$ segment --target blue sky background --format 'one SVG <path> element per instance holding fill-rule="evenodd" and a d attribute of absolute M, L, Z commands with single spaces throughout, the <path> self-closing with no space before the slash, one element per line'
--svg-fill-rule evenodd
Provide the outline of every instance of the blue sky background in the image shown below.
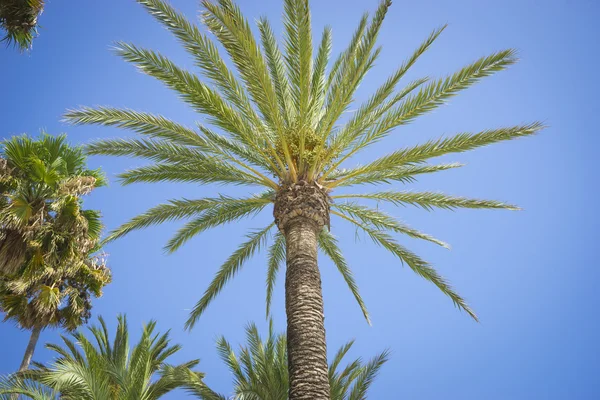
<path fill-rule="evenodd" d="M 402 128 L 352 162 L 366 162 L 381 153 L 443 135 L 543 120 L 550 126 L 537 137 L 509 142 L 444 159 L 468 164 L 463 168 L 425 177 L 410 188 L 442 191 L 451 194 L 503 200 L 523 206 L 522 212 L 465 210 L 428 212 L 411 208 L 385 208 L 393 215 L 452 244 L 452 251 L 402 238 L 403 242 L 437 266 L 482 317 L 479 325 L 454 308 L 450 300 L 363 237 L 357 242 L 354 229 L 335 219 L 331 230 L 339 237 L 373 318 L 369 328 L 335 268 L 326 260 L 321 261 L 329 352 L 333 352 L 350 338 L 357 339 L 350 356 L 367 358 L 388 347 L 393 354 L 369 393 L 372 399 L 600 399 L 598 295 L 597 230 L 600 221 L 596 212 L 599 90 L 597 73 L 600 3 L 589 0 L 434 1 L 396 1 L 380 34 L 381 57 L 356 96 L 364 100 L 433 29 L 447 22 L 451 25 L 405 79 L 448 74 L 479 57 L 507 47 L 518 48 L 522 62 L 460 94 L 447 105 Z M 122 40 L 163 52 L 191 70 L 194 64 L 172 37 L 134 1 L 49 1 L 40 21 L 43 27 L 30 55 L 0 48 L 0 109 L 2 137 L 45 129 L 51 133 L 67 132 L 73 143 L 85 143 L 96 138 L 123 137 L 131 133 L 111 128 L 67 126 L 59 121 L 65 110 L 81 105 L 112 105 L 159 113 L 190 126 L 201 119 L 156 80 L 141 74 L 108 50 L 113 41 Z M 179 224 L 169 224 L 134 233 L 106 247 L 115 279 L 94 306 L 94 315 L 102 314 L 114 328 L 117 313 L 126 313 L 136 337 L 144 321 L 157 318 L 161 330 L 171 329 L 173 340 L 184 345 L 172 362 L 201 358 L 200 367 L 213 389 L 229 394 L 232 378 L 218 357 L 213 343 L 221 333 L 236 345 L 243 341 L 244 324 L 255 320 L 264 331 L 265 255 L 256 256 L 220 295 L 190 334 L 182 329 L 189 310 L 200 297 L 219 266 L 238 245 L 247 229 L 263 227 L 271 216 L 266 211 L 259 217 L 202 234 L 171 256 L 161 249 Z M 109 230 L 148 208 L 170 198 L 213 196 L 219 193 L 239 194 L 247 190 L 177 184 L 120 186 L 114 175 L 126 168 L 143 164 L 139 160 L 91 157 L 90 166 L 104 168 L 112 183 L 86 198 L 86 207 L 100 209 Z M 333 26 L 335 55 L 346 45 L 363 11 L 376 9 L 376 0 L 312 1 L 315 38 L 326 23 Z M 0 324 L 0 373 L 5 374 L 17 369 L 29 336 L 10 323 Z M 266 14 L 280 32 L 281 1 L 239 1 L 250 20 Z M 283 277 L 281 273 L 274 302 L 276 328 L 284 330 Z M 57 331 L 44 331 L 34 359 L 47 362 L 53 356 L 41 344 L 58 341 Z M 174 0 L 174 5 L 195 20 L 200 9 L 196 1 Z M 169 399 L 185 398 L 182 393 L 174 393 Z"/>

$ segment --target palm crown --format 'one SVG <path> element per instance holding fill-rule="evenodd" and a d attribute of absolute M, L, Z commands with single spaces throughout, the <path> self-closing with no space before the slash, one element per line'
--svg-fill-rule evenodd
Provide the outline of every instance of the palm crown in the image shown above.
<path fill-rule="evenodd" d="M 9 398 L 8 394 L 21 394 L 35 400 L 60 399 L 84 400 L 89 399 L 142 400 L 155 400 L 178 388 L 185 388 L 207 399 L 218 398 L 202 382 L 203 374 L 191 370 L 200 360 L 192 360 L 175 366 L 167 363 L 168 359 L 180 350 L 180 345 L 171 345 L 168 333 L 160 334 L 155 332 L 156 322 L 152 321 L 145 326 L 138 342 L 131 349 L 129 339 L 129 330 L 125 316 L 119 316 L 116 333 L 112 342 L 107 327 L 103 319 L 99 317 L 100 325 L 88 327 L 93 337 L 89 338 L 82 332 L 73 333 L 71 338 L 61 336 L 64 345 L 48 344 L 47 348 L 56 352 L 57 357 L 51 365 L 36 364 L 37 368 L 11 376 L 0 382 L 0 398 Z"/>
<path fill-rule="evenodd" d="M 0 26 L 5 32 L 3 39 L 8 44 L 13 44 L 23 50 L 30 47 L 34 38 L 37 34 L 38 18 L 42 12 L 44 7 L 44 0 L 3 0 L 0 4 Z"/>
<path fill-rule="evenodd" d="M 255 324 L 249 325 L 246 329 L 247 345 L 240 347 L 237 355 L 228 341 L 222 336 L 218 341 L 217 347 L 220 357 L 234 376 L 234 390 L 236 399 L 259 400 L 287 400 L 289 387 L 287 347 L 285 334 L 275 334 L 271 320 L 268 335 L 263 341 Z M 343 360 L 352 347 L 354 342 L 350 341 L 341 347 L 336 353 L 329 366 L 329 378 L 332 400 L 353 400 L 366 399 L 367 392 L 381 368 L 388 360 L 388 352 L 384 351 L 365 363 L 361 358 L 356 359 L 342 367 Z"/>
<path fill-rule="evenodd" d="M 509 49 L 481 58 L 450 75 L 439 79 L 421 78 L 399 87 L 400 80 L 443 31 L 445 26 L 435 30 L 355 112 L 343 118 L 361 81 L 374 64 L 381 50 L 375 42 L 391 1 L 382 1 L 373 16 L 364 15 L 347 48 L 330 63 L 331 29 L 325 27 L 314 55 L 309 7 L 307 0 L 284 0 L 284 41 L 282 50 L 268 21 L 263 18 L 258 21 L 259 39 L 255 38 L 249 23 L 231 0 L 203 1 L 202 21 L 229 55 L 237 74 L 228 68 L 217 47 L 208 37 L 167 4 L 159 0 L 137 0 L 159 21 L 173 33 L 191 55 L 206 81 L 177 66 L 162 54 L 125 43 L 116 44 L 117 54 L 174 90 L 192 108 L 205 116 L 214 129 L 201 122 L 194 130 L 158 115 L 111 107 L 85 108 L 69 111 L 65 118 L 75 124 L 98 124 L 131 129 L 145 137 L 137 139 L 102 140 L 88 146 L 89 154 L 139 157 L 152 160 L 152 164 L 124 172 L 120 176 L 124 184 L 143 182 L 169 182 L 216 183 L 265 187 L 262 192 L 240 198 L 223 195 L 199 199 L 177 199 L 150 209 L 114 231 L 108 239 L 115 239 L 133 230 L 171 220 L 190 219 L 167 244 L 168 251 L 174 251 L 191 238 L 211 228 L 256 214 L 274 204 L 275 221 L 263 229 L 250 232 L 247 239 L 224 263 L 191 314 L 187 324 L 191 327 L 223 286 L 257 250 L 265 245 L 275 225 L 280 228 L 270 245 L 267 278 L 267 313 L 277 272 L 285 257 L 285 239 L 281 231 L 287 219 L 299 215 L 313 220 L 320 226 L 329 225 L 330 214 L 354 224 L 374 241 L 396 256 L 416 273 L 434 284 L 460 308 L 476 319 L 475 313 L 430 264 L 400 244 L 392 234 L 400 233 L 446 247 L 443 242 L 407 226 L 381 211 L 356 202 L 360 199 L 372 199 L 397 205 L 411 205 L 428 209 L 482 208 L 513 209 L 517 207 L 502 202 L 455 197 L 432 192 L 378 191 L 371 193 L 333 195 L 334 189 L 365 184 L 411 183 L 419 175 L 457 168 L 460 164 L 427 164 L 428 160 L 445 154 L 462 152 L 501 141 L 532 135 L 543 127 L 538 123 L 460 134 L 393 151 L 364 165 L 346 167 L 353 157 L 402 126 L 443 104 L 452 96 L 482 79 L 515 63 L 515 52 Z M 368 320 L 368 314 L 350 270 L 332 233 L 322 228 L 318 239 L 321 250 L 334 261 Z"/>
<path fill-rule="evenodd" d="M 0 187 L 2 194 L 0 201 L 0 310 L 5 313 L 5 319 L 15 319 L 22 328 L 30 329 L 35 326 L 60 325 L 71 330 L 87 321 L 90 315 L 91 296 L 101 296 L 102 288 L 112 280 L 103 256 L 94 254 L 99 250 L 99 241 L 102 227 L 99 211 L 83 209 L 81 196 L 104 184 L 104 177 L 99 171 L 85 169 L 85 155 L 80 147 L 72 147 L 67 144 L 64 135 L 54 137 L 44 133 L 38 141 L 25 136 L 15 137 L 2 143 L 2 156 L 0 160 Z"/>

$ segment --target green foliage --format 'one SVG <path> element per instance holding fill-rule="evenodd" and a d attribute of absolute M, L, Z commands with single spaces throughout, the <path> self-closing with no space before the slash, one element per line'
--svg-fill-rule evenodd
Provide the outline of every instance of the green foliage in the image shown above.
<path fill-rule="evenodd" d="M 254 37 L 250 23 L 231 0 L 204 1 L 201 22 L 210 33 L 210 37 L 162 0 L 137 0 L 143 7 L 174 35 L 194 60 L 199 74 L 182 69 L 161 54 L 129 44 L 118 43 L 115 50 L 123 58 L 176 92 L 182 100 L 206 118 L 206 123 L 190 129 L 160 116 L 130 110 L 104 107 L 68 111 L 66 119 L 72 123 L 116 126 L 132 130 L 146 139 L 106 140 L 89 145 L 88 151 L 93 154 L 135 157 L 150 160 L 150 164 L 121 174 L 124 184 L 143 182 L 185 182 L 205 184 L 214 183 L 265 187 L 268 195 L 231 197 L 224 195 L 198 200 L 180 199 L 155 207 L 125 224 L 110 236 L 111 240 L 138 229 L 171 220 L 188 219 L 187 223 L 167 245 L 167 251 L 174 251 L 191 238 L 214 227 L 250 216 L 269 208 L 278 190 L 300 180 L 318 186 L 329 193 L 341 187 L 368 184 L 412 183 L 421 175 L 458 168 L 460 163 L 426 164 L 430 159 L 449 154 L 459 153 L 502 141 L 531 136 L 544 127 L 538 122 L 511 127 L 485 130 L 477 133 L 463 133 L 396 150 L 363 165 L 352 164 L 353 159 L 372 144 L 383 140 L 395 130 L 440 107 L 461 91 L 517 62 L 514 49 L 502 50 L 480 58 L 443 78 L 424 77 L 402 83 L 408 72 L 435 43 L 447 26 L 435 29 L 362 104 L 353 105 L 357 88 L 374 65 L 381 50 L 377 45 L 377 38 L 391 4 L 390 0 L 382 0 L 372 16 L 363 15 L 347 47 L 330 61 L 332 42 L 331 28 L 325 28 L 318 44 L 313 42 L 310 9 L 307 0 L 284 0 L 283 41 L 279 43 L 269 22 L 264 18 L 257 20 L 258 38 Z M 343 202 L 344 198 L 373 200 L 393 205 L 414 205 L 425 209 L 488 208 L 513 210 L 518 207 L 495 201 L 470 199 L 429 192 L 418 193 L 388 190 L 368 194 L 331 195 L 332 215 L 339 216 L 364 230 L 377 244 L 394 254 L 418 274 L 436 285 L 460 308 L 475 316 L 465 302 L 429 264 L 400 245 L 392 235 L 401 234 L 447 247 L 445 243 L 400 222 L 382 211 L 359 204 Z M 187 323 L 191 327 L 210 301 L 267 237 L 266 229 L 254 233 L 225 263 Z M 357 286 L 333 236 L 323 232 L 319 239 L 322 252 L 332 259 L 367 317 L 366 308 L 358 293 Z M 268 316 L 277 274 L 285 258 L 285 237 L 277 233 L 270 245 L 266 284 Z"/>
<path fill-rule="evenodd" d="M 263 400 L 287 400 L 289 383 L 287 360 L 287 346 L 285 334 L 274 334 L 273 325 L 271 320 L 268 336 L 263 340 L 254 324 L 249 325 L 246 329 L 247 344 L 240 348 L 237 356 L 229 342 L 223 336 L 217 341 L 217 348 L 221 359 L 226 364 L 233 376 L 234 382 L 234 399 Z M 365 363 L 358 357 L 343 368 L 339 366 L 353 344 L 352 340 L 339 349 L 329 367 L 329 377 L 332 400 L 358 400 L 366 399 L 366 394 L 381 367 L 388 359 L 389 353 L 384 351 Z"/>
<path fill-rule="evenodd" d="M 107 326 L 100 316 L 100 326 L 90 326 L 91 339 L 81 332 L 74 333 L 69 337 L 61 336 L 64 345 L 49 344 L 45 347 L 57 353 L 54 361 L 48 366 L 36 364 L 36 368 L 5 378 L 0 384 L 0 399 L 10 399 L 12 394 L 21 394 L 35 400 L 49 399 L 82 400 L 102 399 L 135 400 L 152 400 L 161 398 L 168 393 L 180 387 L 203 394 L 205 399 L 215 399 L 219 397 L 207 388 L 202 381 L 204 374 L 190 370 L 198 364 L 199 360 L 193 360 L 174 366 L 167 363 L 167 359 L 179 351 L 181 346 L 171 345 L 168 333 L 164 334 L 155 333 L 156 322 L 152 321 L 145 325 L 140 340 L 131 348 L 129 342 L 129 331 L 125 316 L 119 316 L 116 334 L 111 343 Z"/>
<path fill-rule="evenodd" d="M 105 179 L 101 172 L 86 169 L 85 156 L 81 148 L 69 146 L 64 135 L 54 137 L 43 133 L 37 140 L 21 135 L 2 142 L 0 161 L 0 188 L 2 192 L 0 199 L 0 309 L 4 314 L 5 320 L 12 320 L 25 329 L 55 325 L 68 329 L 74 329 L 90 317 L 91 296 L 97 297 L 101 295 L 103 286 L 110 282 L 111 276 L 103 257 L 97 254 L 102 225 L 99 211 L 82 209 L 82 196 L 105 184 Z"/>
<path fill-rule="evenodd" d="M 7 45 L 13 45 L 21 50 L 25 50 L 31 47 L 33 39 L 37 36 L 38 18 L 43 11 L 45 0 L 3 0 L 0 3 L 0 28 L 5 31 L 5 36 L 0 40 L 7 43 Z"/>

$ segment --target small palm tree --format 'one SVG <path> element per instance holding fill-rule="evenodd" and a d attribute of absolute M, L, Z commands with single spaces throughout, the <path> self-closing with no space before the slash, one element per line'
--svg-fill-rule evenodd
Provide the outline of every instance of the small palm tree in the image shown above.
<path fill-rule="evenodd" d="M 23 329 L 31 330 L 31 337 L 21 364 L 20 371 L 28 367 L 41 331 L 48 326 L 58 326 L 72 331 L 89 319 L 91 307 L 91 298 L 101 296 L 103 287 L 111 280 L 110 272 L 106 266 L 105 258 L 97 254 L 102 226 L 98 211 L 82 209 L 81 197 L 104 183 L 100 171 L 90 171 L 85 168 L 85 158 L 81 148 L 68 146 L 64 135 L 56 137 L 44 134 L 38 141 L 25 136 L 15 137 L 2 143 L 0 162 L 0 187 L 2 194 L 0 201 L 0 309 L 4 314 L 5 320 L 13 320 Z"/>
<path fill-rule="evenodd" d="M 515 206 L 501 202 L 450 196 L 433 192 L 383 191 L 333 194 L 336 190 L 352 186 L 413 182 L 419 175 L 461 167 L 458 163 L 426 164 L 428 160 L 447 154 L 463 152 L 498 142 L 532 135 L 543 127 L 537 123 L 487 130 L 427 141 L 423 144 L 396 150 L 363 165 L 348 165 L 356 155 L 418 117 L 445 103 L 450 97 L 516 62 L 514 50 L 503 50 L 477 60 L 453 74 L 439 79 L 417 79 L 398 89 L 400 80 L 446 28 L 437 28 L 355 112 L 347 113 L 356 90 L 378 57 L 377 36 L 392 1 L 383 0 L 370 20 L 365 13 L 347 48 L 328 67 L 331 47 L 331 28 L 325 27 L 314 56 L 308 0 L 284 0 L 284 52 L 279 46 L 269 22 L 263 18 L 258 21 L 259 39 L 255 38 L 249 23 L 233 0 L 203 1 L 202 22 L 227 52 L 236 71 L 229 70 L 216 45 L 203 32 L 162 0 L 137 0 L 183 44 L 208 82 L 181 68 L 161 54 L 126 43 L 117 43 L 116 52 L 143 72 L 162 81 L 195 110 L 206 116 L 215 129 L 199 122 L 194 130 L 161 116 L 124 109 L 105 107 L 70 110 L 65 118 L 72 123 L 116 126 L 133 130 L 146 138 L 98 141 L 87 148 L 90 154 L 141 157 L 154 163 L 122 173 L 123 184 L 143 182 L 188 182 L 198 184 L 216 183 L 262 187 L 263 191 L 241 198 L 224 195 L 198 199 L 176 199 L 148 210 L 113 232 L 111 240 L 135 230 L 171 220 L 190 219 L 165 246 L 172 252 L 196 235 L 220 225 L 248 217 L 267 209 L 273 214 L 273 222 L 262 229 L 248 233 L 248 239 L 226 260 L 191 314 L 186 326 L 191 328 L 217 294 L 255 252 L 265 245 L 273 229 L 278 229 L 270 245 L 267 275 L 267 315 L 276 275 L 282 263 L 286 262 L 286 313 L 291 399 L 329 399 L 329 388 L 321 281 L 317 261 L 318 247 L 334 261 L 368 320 L 368 314 L 347 264 L 330 229 L 332 215 L 355 226 L 426 280 L 431 281 L 459 307 L 476 320 L 476 315 L 464 300 L 430 264 L 403 246 L 391 235 L 403 234 L 444 246 L 444 242 L 403 224 L 377 208 L 355 202 L 360 199 L 432 209 L 479 208 L 516 210 Z"/>
<path fill-rule="evenodd" d="M 44 7 L 44 0 L 2 0 L 0 3 L 0 28 L 5 31 L 5 35 L 2 40 L 9 44 L 13 44 L 23 50 L 30 48 L 33 40 L 37 36 L 38 18 L 43 11 Z"/>
<path fill-rule="evenodd" d="M 255 325 L 250 325 L 246 328 L 247 346 L 241 347 L 237 356 L 230 345 L 224 337 L 220 338 L 217 345 L 220 357 L 226 363 L 234 378 L 234 385 L 235 399 L 244 400 L 287 400 L 289 391 L 288 363 L 286 338 L 285 334 L 274 334 L 272 322 L 269 327 L 269 334 L 266 340 L 262 340 Z M 332 400 L 360 400 L 365 399 L 369 388 L 381 367 L 388 360 L 388 352 L 384 351 L 365 364 L 360 358 L 350 363 L 342 370 L 340 364 L 353 344 L 352 340 L 339 349 L 329 367 L 329 380 Z"/>
<path fill-rule="evenodd" d="M 57 359 L 49 366 L 36 364 L 37 368 L 26 371 L 8 378 L 0 386 L 0 397 L 18 394 L 34 399 L 91 400 L 95 399 L 112 400 L 155 400 L 178 388 L 194 388 L 197 392 L 210 398 L 211 393 L 202 382 L 203 374 L 191 370 L 200 360 L 194 360 L 175 366 L 167 364 L 166 360 L 182 348 L 178 345 L 170 345 L 169 333 L 163 334 L 155 333 L 156 322 L 152 321 L 145 326 L 140 340 L 134 347 L 130 348 L 127 322 L 125 316 L 119 316 L 116 334 L 112 343 L 104 319 L 99 318 L 100 326 L 92 326 L 88 329 L 92 334 L 94 343 L 81 332 L 73 333 L 71 339 L 61 336 L 65 346 L 50 344 L 45 346 L 57 353 Z"/>

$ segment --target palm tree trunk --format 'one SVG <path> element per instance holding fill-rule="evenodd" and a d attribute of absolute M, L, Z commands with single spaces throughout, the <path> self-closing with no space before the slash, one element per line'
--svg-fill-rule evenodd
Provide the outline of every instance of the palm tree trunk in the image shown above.
<path fill-rule="evenodd" d="M 42 328 L 40 326 L 36 326 L 32 329 L 30 339 L 25 352 L 24 357 L 20 366 L 19 371 L 20 372 L 27 370 L 32 359 Z"/>
<path fill-rule="evenodd" d="M 297 218 L 285 228 L 287 267 L 285 287 L 286 291 L 287 335 L 289 380 L 289 400 L 313 400 L 329 399 L 330 395 L 324 322 L 324 316 L 320 274 L 317 262 L 317 238 L 319 227 L 312 221 L 306 218 Z"/>

